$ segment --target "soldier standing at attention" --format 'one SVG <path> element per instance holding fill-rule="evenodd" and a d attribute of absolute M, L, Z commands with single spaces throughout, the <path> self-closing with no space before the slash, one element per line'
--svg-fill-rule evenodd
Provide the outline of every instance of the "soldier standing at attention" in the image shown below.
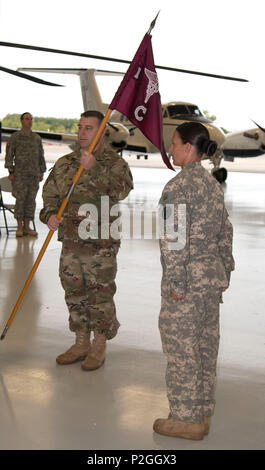
<path fill-rule="evenodd" d="M 162 300 L 159 323 L 163 350 L 167 358 L 166 382 L 170 411 L 168 419 L 157 419 L 153 426 L 154 431 L 163 435 L 193 439 L 201 439 L 209 432 L 210 420 L 214 410 L 214 400 L 216 369 L 219 341 L 219 304 L 222 300 L 222 292 L 229 286 L 230 272 L 235 269 L 232 253 L 232 242 L 233 230 L 224 203 L 223 191 L 219 183 L 202 166 L 200 161 L 203 153 L 209 156 L 213 155 L 217 148 L 216 143 L 210 140 L 208 131 L 202 124 L 189 122 L 179 125 L 174 133 L 170 149 L 174 164 L 183 169 L 165 185 L 160 201 L 163 209 L 165 226 L 170 216 L 170 210 L 175 212 L 170 235 L 165 230 L 165 237 L 160 239 L 161 260 L 163 272 L 162 283 Z M 184 237 L 176 243 L 176 232 L 181 232 L 180 206 L 186 210 L 184 230 Z"/>
<path fill-rule="evenodd" d="M 46 170 L 46 166 L 41 138 L 38 134 L 31 132 L 33 118 L 31 114 L 27 112 L 22 114 L 20 118 L 21 122 L 21 130 L 12 134 L 7 144 L 6 149 L 5 166 L 9 172 L 9 178 L 12 183 L 12 195 L 16 198 L 16 202 L 14 216 L 17 220 L 18 225 L 16 233 L 17 238 L 26 235 L 37 236 L 37 232 L 29 228 L 30 221 L 34 219 L 36 204 L 36 197 L 39 187 L 39 182 L 43 180 L 43 175 Z"/>
<path fill-rule="evenodd" d="M 107 197 L 109 204 L 109 209 L 106 215 L 108 220 L 103 220 L 104 230 L 110 227 L 110 223 L 117 218 L 109 215 L 112 207 L 127 196 L 133 187 L 132 176 L 127 163 L 115 152 L 110 148 L 102 135 L 93 154 L 87 151 L 97 131 L 104 116 L 99 111 L 87 111 L 82 114 L 79 124 L 78 139 L 81 149 L 58 159 L 44 185 L 43 192 L 44 207 L 41 211 L 40 216 L 41 221 L 47 224 L 50 230 L 58 229 L 58 238 L 62 243 L 59 273 L 62 285 L 65 291 L 65 298 L 69 313 L 69 326 L 76 336 L 76 342 L 67 351 L 56 358 L 57 364 L 69 364 L 82 360 L 82 370 L 93 370 L 99 368 L 105 360 L 106 341 L 115 337 L 120 325 L 116 317 L 115 305 L 113 299 L 116 290 L 115 279 L 117 268 L 116 258 L 120 244 L 119 238 L 113 238 L 110 234 L 102 236 L 101 229 L 101 207 L 102 197 Z M 85 168 L 69 199 L 68 204 L 61 220 L 57 219 L 56 215 L 64 198 L 68 192 L 80 164 Z M 84 225 L 87 214 L 95 211 L 98 215 L 87 227 L 94 226 L 95 236 L 86 238 L 86 229 L 80 232 L 80 228 Z M 90 342 L 90 336 L 93 331 L 94 339 Z"/>

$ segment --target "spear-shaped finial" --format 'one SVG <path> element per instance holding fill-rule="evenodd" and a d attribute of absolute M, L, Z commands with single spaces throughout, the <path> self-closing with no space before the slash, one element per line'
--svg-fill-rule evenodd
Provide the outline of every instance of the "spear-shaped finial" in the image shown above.
<path fill-rule="evenodd" d="M 160 12 L 160 9 L 156 16 L 154 20 L 152 21 L 149 29 L 147 34 L 148 34 L 150 35 L 152 30 L 154 27 L 158 16 Z"/>

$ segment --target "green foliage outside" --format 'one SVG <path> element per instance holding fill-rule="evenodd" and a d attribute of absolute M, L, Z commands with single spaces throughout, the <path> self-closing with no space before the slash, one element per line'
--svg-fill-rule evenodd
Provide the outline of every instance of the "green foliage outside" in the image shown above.
<path fill-rule="evenodd" d="M 34 115 L 32 130 L 56 133 L 76 134 L 78 130 L 78 125 L 79 119 L 52 118 L 54 117 L 35 117 Z M 21 129 L 20 114 L 8 114 L 3 118 L 2 123 L 2 127 L 16 128 Z"/>
<path fill-rule="evenodd" d="M 225 134 L 229 134 L 230 132 L 230 131 L 223 127 L 221 127 L 221 128 L 224 133 Z"/>
<path fill-rule="evenodd" d="M 212 121 L 215 121 L 216 120 L 216 116 L 215 115 L 211 115 L 209 111 L 207 110 L 203 110 L 203 114 L 207 117 L 206 118 Z"/>
<path fill-rule="evenodd" d="M 204 110 L 203 113 L 206 117 L 208 119 L 212 121 L 215 121 L 216 120 L 216 116 L 215 115 L 211 115 L 208 110 Z M 221 128 L 225 134 L 229 134 L 227 133 L 231 132 L 226 129 L 222 127 Z"/>
<path fill-rule="evenodd" d="M 34 117 L 33 122 L 33 130 L 38 131 L 57 133 L 72 134 L 77 134 L 78 130 L 78 124 L 79 120 L 77 119 L 56 118 L 50 117 Z M 21 129 L 20 114 L 8 114 L 3 118 L 2 123 L 2 127 L 16 128 Z M 209 111 L 205 110 L 203 112 L 206 117 L 212 121 L 216 121 L 216 116 L 210 115 Z M 223 128 L 224 133 L 229 133 L 229 131 Z"/>

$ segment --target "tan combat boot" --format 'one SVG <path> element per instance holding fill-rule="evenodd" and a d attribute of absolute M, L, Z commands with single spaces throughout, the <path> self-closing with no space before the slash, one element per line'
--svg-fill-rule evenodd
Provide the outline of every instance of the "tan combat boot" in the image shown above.
<path fill-rule="evenodd" d="M 210 422 L 211 418 L 209 417 L 204 416 L 203 420 L 204 430 L 204 435 L 208 435 L 210 427 Z M 172 418 L 172 416 L 171 411 L 168 416 L 168 418 Z"/>
<path fill-rule="evenodd" d="M 204 424 L 192 423 L 178 421 L 171 418 L 165 419 L 156 419 L 153 425 L 154 431 L 160 434 L 172 437 L 182 437 L 187 439 L 198 440 L 203 439 L 205 433 Z"/>
<path fill-rule="evenodd" d="M 60 355 L 56 358 L 56 362 L 59 364 L 64 365 L 71 364 L 84 359 L 88 353 L 88 352 L 90 348 L 90 333 L 86 333 L 81 331 L 78 331 L 74 334 L 76 334 L 76 343 L 72 346 L 64 353 Z"/>
<path fill-rule="evenodd" d="M 101 334 L 99 334 L 95 332 L 94 334 L 94 338 L 89 351 L 84 361 L 83 361 L 81 366 L 83 370 L 94 370 L 99 368 L 103 364 L 105 359 L 106 343 L 106 339 L 105 335 Z"/>
<path fill-rule="evenodd" d="M 23 231 L 24 235 L 35 236 L 39 235 L 38 234 L 35 230 L 30 229 L 29 225 L 30 223 L 30 219 L 26 218 L 24 220 L 24 227 Z"/>
<path fill-rule="evenodd" d="M 16 233 L 16 237 L 22 237 L 24 235 L 23 230 L 23 219 L 17 219 L 17 223 L 18 225 Z"/>

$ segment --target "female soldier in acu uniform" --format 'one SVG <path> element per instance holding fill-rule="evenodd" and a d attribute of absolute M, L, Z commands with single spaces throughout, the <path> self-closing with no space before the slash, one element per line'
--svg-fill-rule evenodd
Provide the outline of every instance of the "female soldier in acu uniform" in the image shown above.
<path fill-rule="evenodd" d="M 219 340 L 219 305 L 222 293 L 229 285 L 230 273 L 234 268 L 234 261 L 232 255 L 232 228 L 224 203 L 224 195 L 220 185 L 209 172 L 203 168 L 200 161 L 202 154 L 213 155 L 216 149 L 216 143 L 209 140 L 209 132 L 202 124 L 189 122 L 179 126 L 174 133 L 170 150 L 175 165 L 181 166 L 182 171 L 165 185 L 160 202 L 164 208 L 165 223 L 168 217 L 167 206 L 174 207 L 174 232 L 178 232 L 178 208 L 181 203 L 186 209 L 186 240 L 182 247 L 176 249 L 176 244 L 168 234 L 160 241 L 161 259 L 163 271 L 162 286 L 162 302 L 159 323 L 163 350 L 167 357 L 166 385 L 170 409 L 170 413 L 167 419 L 157 419 L 154 423 L 154 431 L 169 436 L 179 436 L 192 439 L 202 439 L 209 430 L 210 418 L 214 410 L 214 396 L 216 368 Z"/>

